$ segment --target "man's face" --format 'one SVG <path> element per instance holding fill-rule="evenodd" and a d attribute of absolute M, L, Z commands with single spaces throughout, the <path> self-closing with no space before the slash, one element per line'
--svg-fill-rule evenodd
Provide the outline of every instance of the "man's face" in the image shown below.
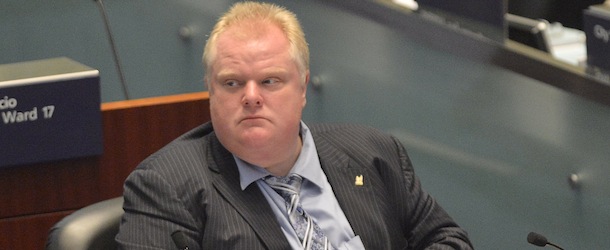
<path fill-rule="evenodd" d="M 207 80 L 210 93 L 210 105 L 212 122 L 216 133 L 221 143 L 230 151 L 242 159 L 256 165 L 266 168 L 272 172 L 274 168 L 291 166 L 300 151 L 299 125 L 303 108 L 306 102 L 306 85 L 308 73 L 304 76 L 300 74 L 296 63 L 289 53 L 289 43 L 286 37 L 278 27 L 268 24 L 260 24 L 253 29 L 235 25 L 219 35 L 217 42 L 216 56 L 211 65 Z"/>

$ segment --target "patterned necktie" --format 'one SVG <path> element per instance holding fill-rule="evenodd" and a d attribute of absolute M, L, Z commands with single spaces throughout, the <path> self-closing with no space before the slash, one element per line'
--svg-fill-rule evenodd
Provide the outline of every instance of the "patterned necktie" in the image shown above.
<path fill-rule="evenodd" d="M 286 202 L 288 217 L 291 224 L 295 230 L 302 244 L 303 249 L 324 250 L 333 249 L 328 239 L 319 227 L 302 208 L 300 202 L 300 197 L 299 193 L 302 181 L 302 177 L 296 174 L 292 174 L 286 177 L 279 177 L 269 176 L 263 179 L 265 182 L 284 198 Z"/>

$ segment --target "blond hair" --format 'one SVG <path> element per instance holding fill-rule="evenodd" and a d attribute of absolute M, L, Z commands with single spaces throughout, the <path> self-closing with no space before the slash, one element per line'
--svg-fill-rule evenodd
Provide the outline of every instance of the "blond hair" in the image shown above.
<path fill-rule="evenodd" d="M 217 42 L 219 35 L 232 26 L 238 24 L 246 24 L 258 21 L 274 24 L 281 28 L 286 36 L 290 44 L 289 53 L 295 61 L 302 76 L 304 76 L 309 69 L 309 50 L 304 33 L 298 20 L 295 14 L 284 8 L 273 4 L 247 1 L 234 4 L 218 21 L 214 27 L 205 45 L 202 59 L 207 78 L 208 73 L 211 65 L 216 56 Z"/>

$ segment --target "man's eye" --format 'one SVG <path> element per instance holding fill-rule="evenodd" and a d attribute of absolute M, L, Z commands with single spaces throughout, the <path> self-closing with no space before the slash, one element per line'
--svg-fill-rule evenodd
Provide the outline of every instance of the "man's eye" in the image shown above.
<path fill-rule="evenodd" d="M 238 81 L 232 80 L 227 80 L 229 81 L 225 81 L 223 85 L 230 87 L 234 87 L 239 85 Z"/>
<path fill-rule="evenodd" d="M 275 78 L 271 78 L 267 79 L 265 79 L 265 80 L 261 82 L 266 85 L 271 85 L 279 83 L 279 80 Z"/>

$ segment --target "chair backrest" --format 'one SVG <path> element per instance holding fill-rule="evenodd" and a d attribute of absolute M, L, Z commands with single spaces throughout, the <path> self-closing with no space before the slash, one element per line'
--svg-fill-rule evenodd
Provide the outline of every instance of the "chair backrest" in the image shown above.
<path fill-rule="evenodd" d="M 118 232 L 121 219 L 124 212 L 122 208 L 123 200 L 123 196 L 111 199 L 102 201 L 88 206 L 78 210 L 61 220 L 51 228 L 46 245 L 46 250 L 86 250 L 109 249 L 116 249 L 117 245 L 115 241 L 115 237 Z"/>

